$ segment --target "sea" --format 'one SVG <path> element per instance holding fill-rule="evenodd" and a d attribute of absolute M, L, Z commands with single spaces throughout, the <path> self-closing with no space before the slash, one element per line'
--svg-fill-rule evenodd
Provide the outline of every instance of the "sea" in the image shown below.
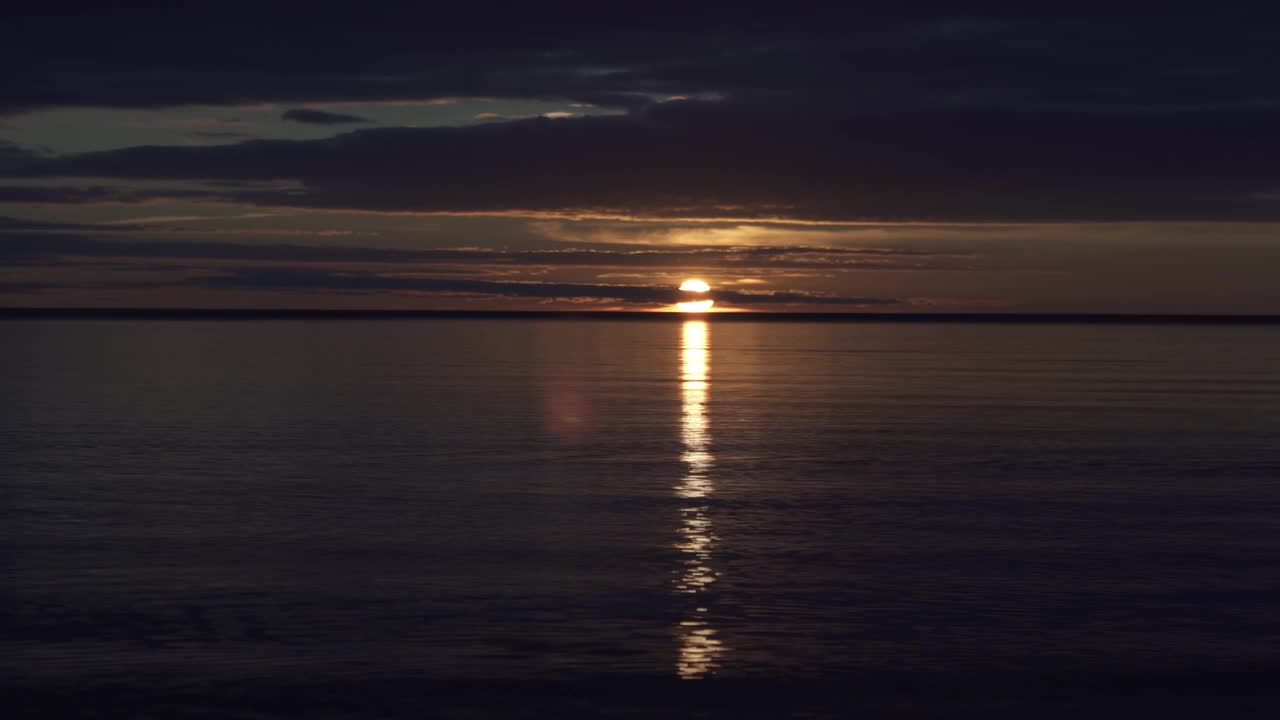
<path fill-rule="evenodd" d="M 1280 649 L 1280 325 L 1155 322 L 866 322 L 655 315 L 639 319 L 515 317 L 16 318 L 0 321 L 0 693 L 16 717 L 845 717 L 856 711 L 911 716 L 1079 716 L 1080 712 L 1275 710 Z"/>

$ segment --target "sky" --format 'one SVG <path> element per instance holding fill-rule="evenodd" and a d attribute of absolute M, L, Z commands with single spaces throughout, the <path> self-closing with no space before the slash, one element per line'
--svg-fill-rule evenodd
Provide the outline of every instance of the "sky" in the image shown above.
<path fill-rule="evenodd" d="M 687 277 L 706 279 L 719 310 L 788 311 L 1280 314 L 1280 53 L 1273 37 L 1280 10 L 1249 12 L 1201 7 L 1129 15 L 1112 5 L 1041 3 L 1032 11 L 921 3 L 896 11 L 781 4 L 764 14 L 706 3 L 678 8 L 607 6 L 572 14 L 537 5 L 525 9 L 290 5 L 249 6 L 170 2 L 10 9 L 0 55 L 0 307 L 98 307 L 595 310 L 667 310 L 684 298 L 675 288 Z"/>

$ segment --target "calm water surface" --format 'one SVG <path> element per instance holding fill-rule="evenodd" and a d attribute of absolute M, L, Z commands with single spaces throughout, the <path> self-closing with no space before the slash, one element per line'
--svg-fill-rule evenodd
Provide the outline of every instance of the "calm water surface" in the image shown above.
<path fill-rule="evenodd" d="M 90 684 L 144 677 L 155 683 L 314 678 L 534 679 L 573 676 L 688 678 L 811 678 L 863 672 L 1178 672 L 1280 667 L 1280 327 L 534 321 L 442 319 L 413 321 L 11 321 L 0 324 L 0 510 L 4 582 L 0 590 L 0 669 L 13 682 Z"/>

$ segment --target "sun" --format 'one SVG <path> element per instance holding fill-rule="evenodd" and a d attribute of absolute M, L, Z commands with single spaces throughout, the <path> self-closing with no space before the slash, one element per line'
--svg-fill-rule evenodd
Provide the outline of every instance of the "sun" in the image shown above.
<path fill-rule="evenodd" d="M 714 306 L 714 300 L 708 299 L 692 300 L 677 303 L 676 307 L 679 311 L 689 313 L 697 313 L 709 311 Z M 708 292 L 711 288 L 706 282 L 699 279 L 687 279 L 680 285 L 679 290 L 687 295 L 700 295 Z"/>

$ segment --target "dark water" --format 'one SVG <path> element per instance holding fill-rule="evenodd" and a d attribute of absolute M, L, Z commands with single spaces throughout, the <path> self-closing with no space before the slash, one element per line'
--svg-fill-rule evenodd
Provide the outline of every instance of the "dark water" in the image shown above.
<path fill-rule="evenodd" d="M 67 693 L 134 714 L 160 696 L 177 715 L 203 705 L 285 715 L 299 708 L 280 698 L 322 695 L 335 716 L 363 716 L 364 703 L 411 695 L 410 709 L 469 707 L 495 686 L 530 693 L 612 688 L 575 711 L 608 714 L 662 697 L 678 705 L 706 688 L 727 688 L 724 702 L 765 683 L 799 698 L 893 685 L 919 709 L 933 707 L 928 688 L 1050 686 L 1061 681 L 1169 697 L 1208 677 L 1236 698 L 1280 667 L 1280 327 L 486 321 L 11 321 L 0 324 L 0 561 L 0 668 L 6 686 L 33 707 Z"/>

